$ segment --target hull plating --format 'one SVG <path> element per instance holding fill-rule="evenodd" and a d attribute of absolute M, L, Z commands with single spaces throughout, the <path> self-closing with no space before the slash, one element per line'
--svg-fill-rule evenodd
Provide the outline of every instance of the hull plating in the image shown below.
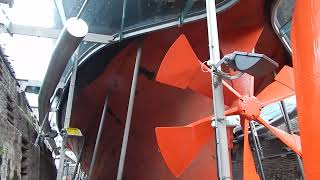
<path fill-rule="evenodd" d="M 176 126 L 190 123 L 194 120 L 212 115 L 212 99 L 197 94 L 189 90 L 182 90 L 158 83 L 154 79 L 162 60 L 168 49 L 178 36 L 183 33 L 187 36 L 195 52 L 201 61 L 205 61 L 208 57 L 208 48 L 206 21 L 198 21 L 179 28 L 173 28 L 152 33 L 145 36 L 143 42 L 142 57 L 135 101 L 124 173 L 124 179 L 145 180 L 176 179 L 166 166 L 158 149 L 154 129 L 158 126 Z M 93 179 L 115 179 L 118 165 L 129 94 L 137 46 L 137 41 L 132 39 L 117 52 L 113 51 L 114 55 L 108 63 L 100 63 L 108 60 L 101 56 L 88 62 L 94 64 L 107 64 L 102 68 L 93 65 L 89 70 L 83 71 L 79 69 L 80 77 L 95 73 L 95 69 L 103 69 L 92 80 L 76 90 L 77 94 L 74 103 L 71 122 L 71 126 L 80 128 L 86 137 L 85 147 L 81 161 L 84 170 L 88 171 L 106 94 L 110 93 L 109 105 L 97 158 Z M 249 51 L 255 50 L 255 52 L 263 53 L 277 61 L 281 67 L 290 62 L 284 48 L 273 31 L 268 18 L 268 1 L 260 0 L 244 0 L 218 16 L 221 50 L 222 54 L 226 54 L 236 50 Z M 214 142 L 210 141 L 179 179 L 188 180 L 198 179 L 209 180 L 217 178 L 214 148 Z M 257 93 L 272 81 L 274 76 L 257 79 L 254 86 Z M 234 88 L 240 91 L 245 83 L 240 80 L 233 83 Z M 74 150 L 78 152 L 79 143 L 75 141 L 72 145 Z"/>

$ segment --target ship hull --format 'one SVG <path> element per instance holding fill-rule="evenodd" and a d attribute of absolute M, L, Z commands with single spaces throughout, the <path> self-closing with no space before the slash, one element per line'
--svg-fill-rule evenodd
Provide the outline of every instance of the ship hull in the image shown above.
<path fill-rule="evenodd" d="M 98 129 L 106 96 L 109 97 L 107 110 L 100 143 L 97 154 L 97 160 L 94 166 L 93 179 L 116 179 L 125 122 L 136 53 L 139 44 L 142 40 L 142 53 L 129 138 L 127 153 L 124 170 L 124 179 L 145 180 L 176 179 L 166 166 L 157 145 L 154 129 L 160 126 L 178 126 L 188 124 L 207 116 L 212 115 L 212 99 L 195 93 L 189 90 L 181 90 L 155 81 L 155 77 L 163 58 L 171 45 L 181 34 L 185 34 L 198 57 L 203 61 L 208 60 L 208 43 L 206 21 L 202 20 L 179 27 L 162 30 L 107 46 L 94 54 L 80 66 L 78 71 L 75 95 L 70 126 L 80 128 L 85 138 L 85 143 L 81 158 L 81 168 L 88 173 L 90 165 Z M 258 0 L 244 0 L 218 16 L 219 30 L 221 51 L 223 55 L 236 51 L 255 51 L 271 57 L 280 64 L 280 68 L 290 60 L 285 49 L 272 29 L 270 19 L 266 18 L 266 13 L 262 9 L 268 6 L 268 1 Z M 180 178 L 184 180 L 203 179 L 217 179 L 216 159 L 214 138 L 211 139 Z M 270 76 L 256 80 L 255 85 L 256 92 L 262 89 L 272 81 L 274 77 Z M 81 141 L 70 141 L 72 149 L 77 155 L 80 151 Z M 239 81 L 232 86 L 240 92 L 244 87 L 240 86 L 243 82 Z M 64 110 L 59 114 L 60 124 L 63 124 Z M 62 103 L 61 110 L 65 109 L 66 103 Z M 248 7 L 253 11 L 247 11 Z"/>

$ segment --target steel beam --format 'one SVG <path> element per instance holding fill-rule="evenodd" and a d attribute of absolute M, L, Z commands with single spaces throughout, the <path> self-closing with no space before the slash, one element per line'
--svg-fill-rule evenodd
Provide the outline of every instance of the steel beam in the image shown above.
<path fill-rule="evenodd" d="M 59 36 L 62 30 L 60 29 L 52 28 L 48 28 L 32 26 L 19 25 L 15 24 L 10 24 L 9 28 L 9 32 L 12 34 L 24 35 L 29 36 L 41 37 L 45 38 L 58 39 Z M 84 37 L 83 41 L 92 42 L 98 43 L 107 44 L 113 41 L 113 36 L 109 35 L 100 34 L 92 33 L 86 33 L 88 34 Z"/>
<path fill-rule="evenodd" d="M 140 64 L 142 47 L 142 43 L 141 41 L 137 50 L 136 60 L 134 70 L 131 88 L 129 100 L 128 110 L 127 112 L 126 121 L 123 138 L 122 144 L 120 157 L 117 175 L 117 180 L 122 180 L 125 160 L 128 142 L 129 133 L 130 129 L 131 122 L 133 109 L 135 94 L 137 85 L 137 81 L 139 72 L 139 68 Z"/>

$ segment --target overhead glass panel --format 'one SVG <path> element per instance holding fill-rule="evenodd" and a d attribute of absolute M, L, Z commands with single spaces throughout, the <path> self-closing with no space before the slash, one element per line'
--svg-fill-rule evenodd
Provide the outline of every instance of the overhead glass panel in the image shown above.
<path fill-rule="evenodd" d="M 144 26 L 150 24 L 154 24 L 165 21 L 171 19 L 177 19 L 182 11 L 184 7 L 186 1 L 178 0 L 162 0 L 164 1 L 156 0 L 128 0 L 128 2 L 126 10 L 125 29 L 134 29 L 132 28 L 137 27 Z"/>
<path fill-rule="evenodd" d="M 9 17 L 12 23 L 20 25 L 31 26 L 39 27 L 50 28 L 62 29 L 63 25 L 58 12 L 55 5 L 54 0 L 15 0 L 12 8 L 8 9 L 9 13 Z"/>
<path fill-rule="evenodd" d="M 184 11 L 186 5 L 190 2 L 187 0 L 127 0 L 127 4 L 125 12 L 125 19 L 122 19 L 124 0 L 107 0 L 103 1 L 97 0 L 89 0 L 87 5 L 84 10 L 82 18 L 88 23 L 90 32 L 95 33 L 111 35 L 116 35 L 122 32 L 125 34 L 131 33 L 136 31 L 135 35 L 176 25 L 179 21 L 179 18 L 183 12 L 187 12 L 187 17 L 196 16 L 202 13 L 202 17 L 192 19 L 197 20 L 205 17 L 205 0 L 197 0 L 191 1 L 192 5 L 189 11 Z M 64 10 L 67 17 L 76 16 L 80 9 L 84 1 L 85 0 L 69 0 L 67 1 L 63 1 Z M 218 9 L 220 11 L 237 2 L 237 0 L 216 0 Z M 121 26 L 123 20 L 123 28 Z M 152 30 L 148 30 L 151 26 Z"/>
<path fill-rule="evenodd" d="M 102 44 L 98 43 L 88 42 L 82 41 L 79 46 L 78 48 L 77 57 L 80 60 L 79 65 L 81 62 L 81 60 L 83 60 L 85 56 L 89 55 L 89 54 L 94 52 L 93 50 Z M 72 71 L 73 62 L 72 60 L 74 59 L 70 58 L 73 59 L 69 61 L 65 69 L 60 81 L 65 82 L 68 80 L 68 76 L 70 75 Z"/>
<path fill-rule="evenodd" d="M 127 0 L 127 4 L 125 12 L 125 19 L 122 19 L 124 0 L 88 0 L 88 1 L 83 11 L 81 18 L 85 20 L 89 27 L 89 32 L 100 34 L 111 35 L 115 37 L 119 37 L 119 34 L 123 32 L 124 38 L 136 35 L 173 26 L 177 26 L 179 23 L 179 18 L 183 12 L 186 14 L 186 22 L 190 22 L 198 19 L 205 18 L 205 0 Z M 85 0 L 62 0 L 64 11 L 67 19 L 71 17 L 77 16 Z M 79 48 L 79 57 L 83 57 L 100 44 L 88 43 L 87 42 L 81 44 Z M 217 11 L 219 12 L 229 7 L 239 0 L 216 0 L 217 6 Z M 192 6 L 187 10 L 186 6 L 192 1 Z M 122 25 L 122 20 L 123 22 L 123 28 Z"/>
<path fill-rule="evenodd" d="M 294 5 L 295 0 L 284 0 L 282 1 L 281 1 L 278 7 L 277 14 L 278 22 L 280 26 L 282 26 L 292 19 L 292 16 Z"/>
<path fill-rule="evenodd" d="M 285 40 L 288 45 L 291 46 L 291 36 L 290 38 L 291 31 L 292 17 L 294 8 L 295 0 L 282 0 L 278 5 L 276 8 L 275 23 L 279 32 L 278 32 L 280 36 L 281 37 Z"/>
<path fill-rule="evenodd" d="M 86 21 L 89 27 L 89 32 L 101 34 L 105 34 L 110 35 L 117 33 L 120 29 L 121 22 L 122 10 L 123 0 L 89 0 L 85 8 L 81 17 L 83 19 Z M 84 0 L 63 0 L 63 4 L 65 12 L 67 18 L 77 16 L 78 13 L 83 4 Z"/>

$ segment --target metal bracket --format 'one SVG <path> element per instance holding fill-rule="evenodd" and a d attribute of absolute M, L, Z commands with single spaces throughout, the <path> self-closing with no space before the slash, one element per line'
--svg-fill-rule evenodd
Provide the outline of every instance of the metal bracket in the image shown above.
<path fill-rule="evenodd" d="M 220 121 L 224 122 L 227 127 L 231 127 L 240 126 L 240 116 L 238 115 L 233 115 L 229 116 L 225 116 L 224 120 L 222 117 L 222 119 L 218 119 L 218 121 Z M 216 128 L 216 122 L 214 118 L 211 120 L 213 120 L 211 125 Z"/>
<path fill-rule="evenodd" d="M 214 73 L 223 78 L 223 79 L 232 80 L 240 78 L 244 73 L 245 72 L 240 72 L 235 75 L 230 75 L 222 71 L 218 70 L 217 69 Z"/>
<path fill-rule="evenodd" d="M 224 63 L 228 63 L 232 57 L 230 54 L 225 55 L 221 60 L 220 58 L 220 60 L 216 65 L 213 60 L 211 60 L 207 61 L 207 65 L 210 67 L 211 67 L 215 66 L 213 67 L 218 68 Z"/>
<path fill-rule="evenodd" d="M 228 80 L 232 80 L 240 78 L 244 73 L 245 72 L 240 72 L 235 75 L 230 75 L 226 73 L 221 70 L 218 69 L 221 65 L 225 63 L 228 64 L 232 58 L 234 56 L 231 54 L 227 54 L 229 55 L 225 55 L 216 65 L 212 60 L 207 61 L 207 65 L 210 67 L 214 67 L 214 69 L 213 73 L 223 78 L 224 79 Z"/>
<path fill-rule="evenodd" d="M 186 3 L 186 4 L 182 12 L 180 17 L 179 18 L 179 26 L 182 26 L 183 23 L 185 18 L 186 17 L 188 13 L 191 9 L 195 1 L 193 0 L 188 0 Z"/>

